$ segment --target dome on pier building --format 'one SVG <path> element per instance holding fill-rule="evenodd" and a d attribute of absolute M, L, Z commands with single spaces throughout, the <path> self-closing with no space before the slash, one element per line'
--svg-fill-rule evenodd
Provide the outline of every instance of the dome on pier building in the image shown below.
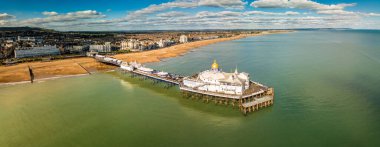
<path fill-rule="evenodd" d="M 212 65 L 211 64 L 211 69 L 214 70 L 219 70 L 219 66 L 217 62 L 216 61 L 215 59 Z"/>

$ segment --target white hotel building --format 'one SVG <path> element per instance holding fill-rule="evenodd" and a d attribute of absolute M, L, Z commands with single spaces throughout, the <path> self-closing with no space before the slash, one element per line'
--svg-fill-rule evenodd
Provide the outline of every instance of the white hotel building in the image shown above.
<path fill-rule="evenodd" d="M 109 42 L 107 42 L 103 45 L 90 45 L 90 46 L 89 50 L 93 52 L 95 51 L 96 52 L 111 52 L 111 43 Z"/>
<path fill-rule="evenodd" d="M 181 43 L 187 43 L 188 41 L 188 37 L 185 35 L 181 35 L 179 41 Z"/>

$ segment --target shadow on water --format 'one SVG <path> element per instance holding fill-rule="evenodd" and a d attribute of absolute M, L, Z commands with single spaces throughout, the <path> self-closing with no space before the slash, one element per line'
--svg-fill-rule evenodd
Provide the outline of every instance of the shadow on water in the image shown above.
<path fill-rule="evenodd" d="M 206 103 L 201 100 L 199 100 L 188 98 L 183 97 L 179 90 L 178 86 L 174 86 L 167 88 L 165 83 L 160 83 L 154 84 L 153 80 L 147 79 L 142 79 L 138 77 L 131 77 L 130 74 L 117 71 L 116 72 L 112 72 L 108 73 L 115 77 L 116 77 L 121 80 L 125 81 L 131 84 L 163 95 L 167 97 L 168 98 L 174 99 L 180 104 L 186 108 L 188 108 L 194 111 L 198 111 L 206 114 L 224 117 L 240 117 L 244 116 L 239 110 L 236 106 L 234 109 L 231 105 L 226 106 L 226 105 L 211 103 L 213 102 Z M 260 110 L 260 111 L 268 113 L 272 111 L 273 106 Z M 255 113 L 251 113 L 246 116 L 253 116 L 254 114 Z"/>
<path fill-rule="evenodd" d="M 358 103 L 356 102 L 360 100 L 363 106 L 370 105 L 375 105 L 372 107 L 368 107 L 371 108 L 379 108 L 375 106 L 380 104 L 378 97 L 380 93 L 378 89 L 379 85 L 379 81 L 376 76 L 371 76 L 367 74 L 360 73 L 356 73 L 358 74 L 354 75 L 349 79 L 345 79 L 341 77 L 331 76 L 326 77 L 324 80 L 326 84 L 331 85 L 330 87 L 336 87 L 335 90 L 339 91 L 340 94 L 349 94 L 351 98 L 352 99 L 349 99 L 345 97 L 344 101 L 352 100 L 350 101 L 357 101 L 354 103 Z"/>

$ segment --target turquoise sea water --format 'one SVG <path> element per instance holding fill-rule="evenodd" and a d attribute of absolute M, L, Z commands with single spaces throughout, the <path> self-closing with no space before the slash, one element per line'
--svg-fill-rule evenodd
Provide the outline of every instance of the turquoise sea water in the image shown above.
<path fill-rule="evenodd" d="M 0 87 L 0 146 L 4 147 L 87 146 L 234 146 L 380 146 L 380 79 L 380 31 L 364 30 L 350 30 L 346 31 L 300 31 L 292 33 L 253 37 L 206 46 L 193 51 L 183 56 L 164 60 L 163 62 L 149 64 L 150 67 L 184 75 L 189 75 L 209 68 L 215 58 L 224 71 L 233 71 L 237 65 L 238 70 L 250 73 L 252 79 L 275 88 L 275 103 L 272 107 L 244 116 L 237 110 L 230 107 L 220 106 L 182 98 L 177 88 L 164 89 L 162 85 L 153 85 L 151 81 L 144 81 L 130 78 L 117 72 L 101 73 L 89 76 L 52 80 L 39 83 Z"/>

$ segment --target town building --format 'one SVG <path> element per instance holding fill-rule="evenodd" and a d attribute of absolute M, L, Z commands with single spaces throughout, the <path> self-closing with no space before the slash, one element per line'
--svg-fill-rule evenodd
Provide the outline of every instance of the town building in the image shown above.
<path fill-rule="evenodd" d="M 24 37 L 18 36 L 17 39 L 17 41 L 28 41 L 35 42 L 36 40 L 36 38 L 34 37 Z"/>
<path fill-rule="evenodd" d="M 185 35 L 181 35 L 179 41 L 181 43 L 187 43 L 188 41 L 188 37 Z"/>
<path fill-rule="evenodd" d="M 87 45 L 88 46 L 84 45 L 85 46 L 77 45 L 69 45 L 71 46 L 66 46 L 64 49 L 65 52 L 68 53 L 82 53 L 84 51 L 89 49 L 89 46 Z"/>
<path fill-rule="evenodd" d="M 110 42 L 107 42 L 103 45 L 90 45 L 90 46 L 89 50 L 95 52 L 111 52 L 111 44 Z"/>
<path fill-rule="evenodd" d="M 28 48 L 16 49 L 14 52 L 15 58 L 19 58 L 34 57 L 44 56 L 53 55 L 60 55 L 60 50 L 55 46 L 42 46 L 40 47 L 32 47 Z"/>
<path fill-rule="evenodd" d="M 156 42 L 157 46 L 160 48 L 161 48 L 173 45 L 174 43 L 175 45 L 175 42 L 171 40 L 168 40 L 160 39 L 160 41 Z"/>
<path fill-rule="evenodd" d="M 132 39 L 130 40 L 129 40 L 128 44 L 127 44 L 129 48 L 134 49 L 138 49 L 140 44 L 138 40 Z"/>
<path fill-rule="evenodd" d="M 219 38 L 219 36 L 205 36 L 200 38 L 202 39 L 200 40 L 204 40 L 215 39 Z"/>
<path fill-rule="evenodd" d="M 130 40 L 126 40 L 122 41 L 120 47 L 121 45 L 121 50 L 139 50 L 141 45 L 140 41 L 139 41 L 135 39 L 128 39 Z"/>
<path fill-rule="evenodd" d="M 122 41 L 120 45 L 120 50 L 129 50 L 130 48 L 128 45 L 129 42 L 127 41 Z"/>
<path fill-rule="evenodd" d="M 167 44 L 163 39 L 159 39 L 161 40 L 157 42 L 158 47 L 161 48 L 168 46 L 167 45 Z"/>

